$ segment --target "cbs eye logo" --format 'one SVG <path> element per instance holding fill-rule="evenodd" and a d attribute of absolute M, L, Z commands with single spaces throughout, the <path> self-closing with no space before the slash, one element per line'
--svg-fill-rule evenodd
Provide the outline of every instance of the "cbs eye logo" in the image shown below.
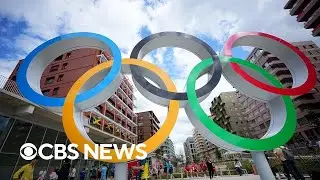
<path fill-rule="evenodd" d="M 31 143 L 26 143 L 22 145 L 20 149 L 20 155 L 23 159 L 28 160 L 33 160 L 37 155 L 37 149 L 35 145 Z"/>

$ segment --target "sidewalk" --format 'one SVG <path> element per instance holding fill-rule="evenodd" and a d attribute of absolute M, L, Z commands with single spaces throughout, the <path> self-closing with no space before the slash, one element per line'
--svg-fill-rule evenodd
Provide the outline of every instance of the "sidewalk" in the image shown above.
<path fill-rule="evenodd" d="M 228 176 L 218 177 L 214 177 L 212 180 L 260 180 L 260 177 L 257 175 L 246 175 L 242 176 Z M 210 180 L 209 178 L 183 178 L 186 180 Z M 177 177 L 176 179 L 178 179 Z"/>

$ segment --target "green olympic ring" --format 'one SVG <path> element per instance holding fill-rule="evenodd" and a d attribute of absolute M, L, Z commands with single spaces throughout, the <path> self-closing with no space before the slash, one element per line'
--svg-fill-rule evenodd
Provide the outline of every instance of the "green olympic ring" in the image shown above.
<path fill-rule="evenodd" d="M 284 144 L 289 141 L 292 136 L 295 132 L 296 124 L 296 113 L 294 104 L 290 96 L 282 96 L 283 102 L 284 102 L 287 114 L 285 123 L 282 129 L 276 134 L 270 137 L 259 139 L 252 139 L 239 136 L 233 134 L 224 129 L 217 124 L 210 118 L 208 116 L 201 107 L 197 98 L 195 88 L 196 81 L 202 71 L 211 66 L 213 62 L 211 58 L 202 61 L 194 67 L 188 77 L 187 82 L 187 92 L 189 104 L 191 108 L 197 119 L 211 131 L 215 135 L 227 142 L 240 148 L 249 150 L 258 151 L 270 150 L 278 147 Z M 267 80 L 275 86 L 279 88 L 283 87 L 281 83 L 273 76 L 269 72 L 262 68 L 256 65 L 244 60 L 236 58 L 230 57 L 220 57 L 221 62 L 236 63 L 247 67 L 259 73 L 264 76 Z"/>

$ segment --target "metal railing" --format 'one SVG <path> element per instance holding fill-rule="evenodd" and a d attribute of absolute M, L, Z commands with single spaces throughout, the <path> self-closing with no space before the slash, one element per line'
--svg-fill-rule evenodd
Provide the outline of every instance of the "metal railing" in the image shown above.
<path fill-rule="evenodd" d="M 16 82 L 8 78 L 1 75 L 0 76 L 0 89 L 12 93 L 21 97 L 23 97 L 18 88 Z"/>

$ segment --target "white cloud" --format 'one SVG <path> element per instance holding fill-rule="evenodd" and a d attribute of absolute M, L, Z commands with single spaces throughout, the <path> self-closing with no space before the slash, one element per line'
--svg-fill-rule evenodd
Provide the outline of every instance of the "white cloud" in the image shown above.
<path fill-rule="evenodd" d="M 18 61 L 19 60 L 12 60 L 4 59 L 0 59 L 0 76 L 3 76 L 0 78 L 3 78 L 4 76 L 5 79 L 10 76 L 11 73 L 16 65 L 17 65 Z M 0 84 L 3 83 L 2 81 Z"/>
<path fill-rule="evenodd" d="M 141 39 L 138 32 L 144 24 L 154 33 L 162 31 L 179 31 L 195 35 L 203 34 L 217 41 L 222 45 L 231 34 L 240 31 L 261 31 L 281 37 L 288 41 L 315 40 L 320 46 L 320 41 L 312 37 L 310 30 L 305 30 L 302 23 L 296 22 L 296 18 L 289 15 L 289 11 L 283 9 L 286 1 L 270 0 L 231 0 L 219 1 L 205 0 L 201 1 L 189 0 L 155 1 L 147 1 L 153 5 L 146 8 L 143 0 L 123 0 L 119 1 L 105 0 L 94 1 L 90 0 L 56 0 L 52 1 L 20 0 L 1 1 L 0 14 L 7 16 L 14 20 L 26 20 L 27 28 L 24 32 L 12 41 L 16 49 L 26 54 L 40 44 L 45 39 L 50 39 L 62 33 L 85 31 L 100 33 L 112 39 L 120 48 L 128 49 L 128 53 L 123 56 L 128 57 L 135 44 Z M 179 91 L 184 90 L 187 77 L 192 69 L 200 60 L 194 55 L 184 50 L 175 48 L 173 52 L 174 66 L 179 73 L 177 77 L 173 79 Z M 187 119 L 185 112 L 181 110 L 177 124 L 171 134 L 171 138 L 176 145 L 176 153 L 182 148 L 182 143 L 188 136 L 192 135 L 192 126 Z M 136 103 L 138 107 L 136 111 L 153 110 L 163 123 L 167 109 L 154 104 L 145 99 L 140 93 L 136 92 L 137 99 Z M 223 77 L 218 85 L 207 99 L 200 104 L 208 114 L 211 100 L 221 92 L 234 90 Z M 166 47 L 156 52 L 156 61 L 149 54 L 143 59 L 157 64 L 164 68 L 170 74 L 172 66 L 166 66 L 164 56 Z M 0 60 L 1 75 L 8 76 L 17 61 Z M 202 77 L 197 83 L 197 87 L 204 85 L 205 81 Z M 244 48 L 247 52 L 251 48 Z"/>

